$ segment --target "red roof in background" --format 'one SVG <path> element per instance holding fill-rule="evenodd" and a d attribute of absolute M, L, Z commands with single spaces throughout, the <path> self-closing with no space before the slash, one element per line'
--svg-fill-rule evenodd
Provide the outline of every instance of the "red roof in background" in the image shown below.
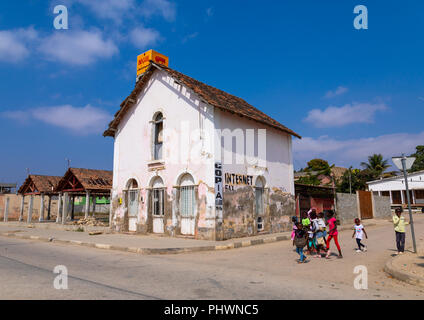
<path fill-rule="evenodd" d="M 113 177 L 113 171 L 101 170 L 78 168 L 69 168 L 68 170 L 58 183 L 55 189 L 55 191 L 59 192 L 70 189 L 70 184 L 75 184 L 80 186 L 85 191 L 89 191 L 102 192 L 106 193 L 112 189 Z"/>
<path fill-rule="evenodd" d="M 35 175 L 30 174 L 27 178 L 18 191 L 19 194 L 31 193 L 35 191 L 39 193 L 54 193 L 54 190 L 62 177 L 57 176 Z M 33 188 L 36 190 L 29 190 Z"/>

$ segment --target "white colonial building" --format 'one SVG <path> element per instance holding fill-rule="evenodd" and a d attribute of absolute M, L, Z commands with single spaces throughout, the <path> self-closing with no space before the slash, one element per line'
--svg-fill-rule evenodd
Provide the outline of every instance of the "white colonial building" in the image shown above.
<path fill-rule="evenodd" d="M 104 135 L 114 137 L 114 153 L 112 203 L 112 226 L 117 232 L 162 233 L 172 236 L 181 235 L 193 236 L 198 239 L 224 240 L 229 238 L 254 235 L 263 232 L 279 232 L 290 229 L 290 218 L 295 212 L 292 152 L 292 136 L 300 136 L 241 99 L 191 78 L 167 67 L 151 62 L 150 66 L 137 82 L 133 91 L 123 102 Z"/>
<path fill-rule="evenodd" d="M 377 194 L 385 196 L 390 196 L 391 202 L 393 205 L 400 204 L 407 204 L 406 185 L 405 187 L 404 175 L 368 182 L 367 182 L 369 190 Z M 408 187 L 409 187 L 411 203 L 415 205 L 424 205 L 424 171 L 415 172 L 408 175 Z"/>

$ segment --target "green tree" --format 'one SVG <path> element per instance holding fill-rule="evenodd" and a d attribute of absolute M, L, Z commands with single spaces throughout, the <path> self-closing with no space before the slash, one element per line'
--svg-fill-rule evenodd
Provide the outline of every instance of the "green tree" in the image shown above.
<path fill-rule="evenodd" d="M 330 166 L 328 162 L 326 160 L 320 159 L 312 159 L 306 164 L 308 165 L 305 169 L 304 171 L 313 173 L 317 176 L 321 175 L 325 175 L 326 176 L 331 177 L 332 173 L 332 170 L 335 165 L 334 164 Z"/>
<path fill-rule="evenodd" d="M 367 185 L 366 182 L 373 181 L 377 179 L 378 179 L 379 175 L 373 170 L 367 169 L 363 169 L 365 170 L 360 170 L 360 172 L 358 174 L 358 190 L 365 190 L 367 189 Z"/>
<path fill-rule="evenodd" d="M 365 169 L 371 171 L 377 177 L 381 175 L 386 169 L 390 167 L 388 160 L 384 160 L 382 155 L 380 154 L 375 154 L 373 155 L 368 157 L 368 162 L 361 162 L 361 166 Z"/>
<path fill-rule="evenodd" d="M 313 171 L 320 172 L 320 174 L 326 174 L 322 172 L 331 172 L 329 163 L 325 160 L 321 159 L 312 159 L 306 164 L 308 165 L 305 169 L 305 171 L 309 171 L 309 172 Z"/>
<path fill-rule="evenodd" d="M 345 193 L 349 193 L 351 188 L 352 193 L 356 193 L 357 190 L 362 190 L 362 191 L 366 190 L 367 185 L 366 182 L 372 181 L 377 179 L 378 177 L 374 171 L 369 169 L 359 170 L 361 169 L 354 169 L 350 168 L 350 175 L 348 169 L 341 178 L 337 186 L 337 192 Z"/>
<path fill-rule="evenodd" d="M 301 177 L 297 180 L 297 183 L 310 185 L 314 185 L 317 186 L 321 184 L 321 182 L 318 178 L 317 175 L 313 175 L 309 174 L 307 176 Z"/>
<path fill-rule="evenodd" d="M 410 172 L 414 172 L 424 170 L 424 145 L 421 145 L 416 147 L 416 152 L 413 154 L 411 154 L 411 157 L 415 157 L 416 159 L 411 169 L 410 168 Z"/>
<path fill-rule="evenodd" d="M 307 175 L 303 177 L 299 178 L 298 183 L 304 184 L 315 185 L 321 185 L 322 183 L 318 177 L 324 175 L 332 178 L 332 168 L 335 166 L 333 165 L 330 166 L 326 160 L 320 159 L 313 159 L 307 162 L 307 167 L 302 171 L 307 173 Z M 329 184 L 332 185 L 332 183 Z"/>

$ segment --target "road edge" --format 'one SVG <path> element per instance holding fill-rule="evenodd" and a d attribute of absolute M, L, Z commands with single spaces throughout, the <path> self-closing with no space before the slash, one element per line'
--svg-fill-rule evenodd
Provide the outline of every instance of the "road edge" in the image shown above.
<path fill-rule="evenodd" d="M 183 247 L 177 248 L 149 248 L 129 247 L 117 246 L 109 244 L 86 242 L 75 240 L 66 240 L 52 237 L 48 238 L 44 237 L 27 235 L 11 232 L 0 233 L 0 236 L 19 239 L 40 241 L 43 242 L 53 242 L 61 244 L 75 245 L 88 247 L 105 250 L 110 250 L 134 253 L 144 255 L 154 255 L 177 254 L 199 252 L 228 250 L 278 242 L 290 240 L 291 236 L 290 234 L 284 235 L 278 235 L 264 238 L 247 240 L 241 238 L 230 243 L 226 243 L 208 246 Z M 341 226 L 338 231 L 344 231 L 352 228 L 351 227 L 345 226 Z M 375 222 L 367 225 L 368 226 L 376 226 Z"/>
<path fill-rule="evenodd" d="M 217 251 L 235 249 L 270 243 L 288 240 L 290 240 L 290 235 L 283 235 L 261 239 L 243 240 L 226 244 L 211 246 L 202 246 L 174 248 L 147 248 L 129 247 L 117 246 L 109 244 L 86 242 L 75 240 L 68 240 L 35 236 L 7 232 L 5 233 L 0 233 L 0 236 L 18 239 L 41 241 L 42 242 L 49 242 L 63 244 L 75 245 L 89 247 L 99 249 L 135 253 L 143 255 L 155 255 L 176 254 L 196 252 L 207 251 Z"/>
<path fill-rule="evenodd" d="M 399 257 L 391 257 L 386 263 L 384 269 L 385 272 L 394 278 L 400 281 L 401 281 L 414 285 L 424 287 L 424 278 L 422 277 L 417 276 L 407 272 L 400 270 L 393 265 L 393 261 Z"/>

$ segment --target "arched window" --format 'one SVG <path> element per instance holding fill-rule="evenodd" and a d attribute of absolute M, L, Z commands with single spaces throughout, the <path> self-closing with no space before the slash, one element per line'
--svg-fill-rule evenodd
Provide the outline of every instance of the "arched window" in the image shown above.
<path fill-rule="evenodd" d="M 264 189 L 265 185 L 264 181 L 262 177 L 258 177 L 256 180 L 255 187 L 255 202 L 257 222 L 257 227 L 258 231 L 262 231 L 264 228 L 264 212 Z"/>
<path fill-rule="evenodd" d="M 157 177 L 153 180 L 152 185 L 152 214 L 155 216 L 163 216 L 164 214 L 164 187 L 163 180 L 159 177 Z"/>
<path fill-rule="evenodd" d="M 128 190 L 132 189 L 136 189 L 138 188 L 138 184 L 136 180 L 134 179 L 130 179 L 127 183 L 127 188 Z"/>
<path fill-rule="evenodd" d="M 180 180 L 180 208 L 181 216 L 184 217 L 190 218 L 194 217 L 195 213 L 196 202 L 195 195 L 194 185 L 195 185 L 193 178 L 190 174 L 184 174 Z"/>
<path fill-rule="evenodd" d="M 156 115 L 153 122 L 154 126 L 154 133 L 153 150 L 154 160 L 160 160 L 162 159 L 162 155 L 163 135 L 163 116 L 160 112 L 156 114 Z"/>

